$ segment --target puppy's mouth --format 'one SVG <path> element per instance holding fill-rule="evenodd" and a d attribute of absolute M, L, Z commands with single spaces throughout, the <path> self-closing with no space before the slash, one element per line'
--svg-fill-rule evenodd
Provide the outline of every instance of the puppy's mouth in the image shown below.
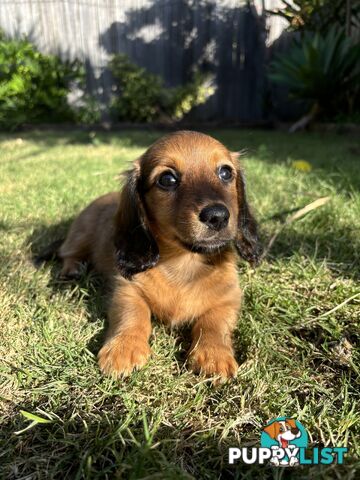
<path fill-rule="evenodd" d="M 197 241 L 192 243 L 184 242 L 182 239 L 178 239 L 182 246 L 193 253 L 206 254 L 216 253 L 220 252 L 229 246 L 230 240 L 219 240 Z"/>

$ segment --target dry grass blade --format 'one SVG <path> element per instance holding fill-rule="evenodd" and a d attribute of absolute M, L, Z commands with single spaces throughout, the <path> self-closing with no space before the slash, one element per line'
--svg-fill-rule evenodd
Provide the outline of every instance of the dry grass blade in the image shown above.
<path fill-rule="evenodd" d="M 275 241 L 284 228 L 295 221 L 301 218 L 310 212 L 328 203 L 331 197 L 327 195 L 326 197 L 322 197 L 314 201 L 302 208 L 297 211 L 286 219 L 286 220 L 283 224 L 271 238 L 267 246 L 264 250 L 262 257 L 262 259 L 266 257 Z"/>
<path fill-rule="evenodd" d="M 322 197 L 312 202 L 299 210 L 292 215 L 286 220 L 285 225 L 287 225 L 298 219 L 303 217 L 304 216 L 308 213 L 328 203 L 331 197 L 329 196 L 325 196 L 327 197 Z"/>

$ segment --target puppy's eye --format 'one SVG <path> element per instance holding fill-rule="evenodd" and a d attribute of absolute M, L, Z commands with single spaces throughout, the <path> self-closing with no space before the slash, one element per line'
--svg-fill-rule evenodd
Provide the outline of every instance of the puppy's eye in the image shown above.
<path fill-rule="evenodd" d="M 179 181 L 175 174 L 169 171 L 165 171 L 167 172 L 162 173 L 158 179 L 157 181 L 157 185 L 166 190 L 171 190 L 177 187 L 179 183 Z"/>
<path fill-rule="evenodd" d="M 233 177 L 233 172 L 230 166 L 225 165 L 221 167 L 220 167 L 218 171 L 218 175 L 221 180 L 226 183 L 231 181 Z"/>

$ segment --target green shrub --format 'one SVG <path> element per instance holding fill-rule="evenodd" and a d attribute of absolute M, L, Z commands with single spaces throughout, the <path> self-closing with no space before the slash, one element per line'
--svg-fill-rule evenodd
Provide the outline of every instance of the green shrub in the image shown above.
<path fill-rule="evenodd" d="M 73 119 L 76 123 L 84 125 L 92 125 L 101 121 L 101 111 L 99 101 L 95 97 L 90 94 L 85 92 L 83 88 L 72 88 L 71 92 L 68 96 L 68 101 L 71 106 Z"/>
<path fill-rule="evenodd" d="M 126 55 L 119 54 L 113 56 L 109 66 L 113 76 L 118 86 L 120 95 L 115 97 L 112 102 L 112 110 L 118 120 L 125 120 L 131 122 L 146 122 L 151 121 L 159 116 L 159 100 L 162 94 L 162 86 L 160 78 L 147 72 L 145 69 L 138 67 L 130 62 Z"/>
<path fill-rule="evenodd" d="M 112 112 L 117 120 L 133 122 L 148 122 L 161 119 L 170 121 L 179 120 L 195 106 L 203 104 L 213 92 L 212 87 L 208 86 L 206 76 L 198 72 L 194 73 L 192 81 L 184 85 L 173 88 L 165 88 L 161 78 L 132 63 L 125 54 L 118 54 L 113 56 L 109 66 L 118 87 L 118 93 L 112 100 Z"/>
<path fill-rule="evenodd" d="M 78 61 L 64 62 L 54 55 L 45 55 L 39 52 L 34 45 L 26 40 L 12 40 L 0 35 L 0 128 L 14 128 L 24 123 L 73 121 L 77 119 L 77 115 L 83 115 L 83 110 L 76 111 L 71 108 L 67 100 L 70 89 L 75 84 L 82 84 L 84 77 L 84 72 Z"/>
<path fill-rule="evenodd" d="M 293 31 L 298 31 L 303 32 L 308 31 L 326 33 L 331 26 L 343 27 L 349 21 L 348 28 L 358 29 L 360 25 L 360 3 L 355 0 L 348 2 L 345 0 L 294 0 L 290 2 L 286 0 L 282 0 L 282 5 L 278 8 L 267 10 L 267 14 L 274 14 L 286 19 L 289 23 L 288 30 Z"/>
<path fill-rule="evenodd" d="M 325 34 L 315 33 L 306 33 L 300 41 L 296 40 L 288 52 L 278 55 L 270 66 L 270 80 L 287 86 L 292 97 L 305 101 L 312 110 L 328 115 L 351 112 L 358 108 L 359 96 L 360 64 L 360 43 L 355 43 L 349 38 L 345 36 L 344 32 L 333 27 Z"/>
<path fill-rule="evenodd" d="M 192 81 L 180 86 L 171 89 L 167 89 L 166 91 L 168 95 L 168 103 L 166 108 L 167 112 L 172 119 L 180 120 L 196 106 L 203 104 L 215 91 L 213 87 L 209 83 L 206 75 L 204 75 L 197 71 L 195 71 Z"/>

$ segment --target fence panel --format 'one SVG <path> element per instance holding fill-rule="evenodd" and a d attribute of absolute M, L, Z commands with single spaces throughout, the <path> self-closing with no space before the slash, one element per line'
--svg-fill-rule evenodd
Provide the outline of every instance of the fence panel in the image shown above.
<path fill-rule="evenodd" d="M 63 58 L 79 58 L 86 66 L 88 90 L 107 106 L 114 87 L 112 78 L 106 66 L 113 53 L 122 52 L 127 54 L 134 62 L 163 77 L 166 84 L 170 86 L 178 85 L 189 79 L 195 66 L 213 75 L 216 92 L 204 105 L 196 109 L 194 118 L 206 120 L 231 120 L 247 122 L 261 121 L 264 117 L 264 89 L 267 48 L 282 31 L 284 25 L 274 17 L 266 27 L 262 11 L 264 1 L 258 0 L 250 3 L 239 0 L 0 0 L 0 28 L 7 34 L 13 37 L 26 36 L 38 46 L 41 51 L 59 54 Z M 265 5 L 272 8 L 280 0 L 269 0 Z"/>

